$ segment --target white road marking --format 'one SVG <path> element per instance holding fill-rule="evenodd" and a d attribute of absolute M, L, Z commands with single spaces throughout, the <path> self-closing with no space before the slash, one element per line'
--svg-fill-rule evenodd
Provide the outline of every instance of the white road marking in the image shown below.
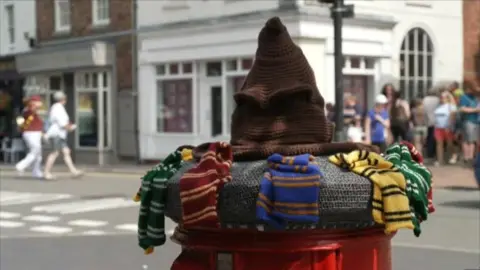
<path fill-rule="evenodd" d="M 105 210 L 112 209 L 124 208 L 129 207 L 138 206 L 138 204 L 130 199 L 119 197 L 117 198 L 109 198 L 99 199 L 85 200 L 66 203 L 60 203 L 38 206 L 32 208 L 33 212 L 58 213 L 63 215 L 68 214 L 73 214 L 89 212 Z"/>
<path fill-rule="evenodd" d="M 3 219 L 10 219 L 19 217 L 20 215 L 19 213 L 7 212 L 0 211 L 0 218 Z"/>
<path fill-rule="evenodd" d="M 26 216 L 22 218 L 22 220 L 27 221 L 44 222 L 46 223 L 55 222 L 59 220 L 60 220 L 60 218 L 56 216 L 37 215 L 29 215 L 31 216 Z"/>
<path fill-rule="evenodd" d="M 41 226 L 31 227 L 29 231 L 46 233 L 57 234 L 63 234 L 68 233 L 72 231 L 72 228 L 66 227 L 62 227 L 52 226 L 44 225 L 46 226 Z"/>
<path fill-rule="evenodd" d="M 448 247 L 437 245 L 420 245 L 409 243 L 397 242 L 393 242 L 392 245 L 394 247 L 412 248 L 417 249 L 425 249 L 430 250 L 445 251 L 459 253 L 476 254 L 480 254 L 480 250 L 476 249 L 471 249 L 452 247 Z"/>
<path fill-rule="evenodd" d="M 174 234 L 175 230 L 173 228 L 172 230 L 168 230 L 166 233 L 166 235 L 171 236 Z"/>
<path fill-rule="evenodd" d="M 129 231 L 137 232 L 137 224 L 122 224 L 115 226 L 115 229 Z"/>
<path fill-rule="evenodd" d="M 85 220 L 79 219 L 80 220 L 75 220 L 68 222 L 68 225 L 73 226 L 92 227 L 99 227 L 104 226 L 108 224 L 108 222 L 104 221 L 89 220 Z"/>
<path fill-rule="evenodd" d="M 59 200 L 71 198 L 73 196 L 69 194 L 38 193 L 19 192 L 9 191 L 0 191 L 0 205 L 3 206 L 16 205 L 43 202 Z"/>
<path fill-rule="evenodd" d="M 3 228 L 16 228 L 21 227 L 25 225 L 23 222 L 12 221 L 4 220 L 0 220 L 0 227 Z"/>
<path fill-rule="evenodd" d="M 83 232 L 83 235 L 106 235 L 106 232 L 99 230 L 91 230 Z"/>

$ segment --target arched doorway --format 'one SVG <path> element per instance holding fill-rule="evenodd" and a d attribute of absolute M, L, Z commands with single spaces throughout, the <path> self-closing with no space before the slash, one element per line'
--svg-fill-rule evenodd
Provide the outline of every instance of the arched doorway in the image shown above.
<path fill-rule="evenodd" d="M 416 27 L 410 30 L 404 38 L 401 46 L 400 57 L 400 89 L 405 99 L 410 100 L 417 98 L 423 97 L 428 89 L 433 85 L 433 67 L 434 49 L 432 41 L 429 35 L 421 28 Z"/>

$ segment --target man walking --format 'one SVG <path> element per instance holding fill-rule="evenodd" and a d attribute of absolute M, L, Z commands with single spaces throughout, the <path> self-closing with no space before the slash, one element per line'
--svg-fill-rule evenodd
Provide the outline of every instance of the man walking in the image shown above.
<path fill-rule="evenodd" d="M 46 134 L 46 138 L 49 139 L 53 147 L 53 151 L 48 156 L 46 161 L 44 174 L 46 179 L 53 179 L 54 177 L 50 172 L 60 151 L 63 155 L 64 161 L 72 174 L 76 177 L 84 174 L 76 168 L 71 158 L 71 152 L 66 142 L 68 132 L 75 130 L 76 126 L 70 122 L 69 117 L 65 109 L 66 100 L 66 96 L 63 92 L 59 91 L 54 93 L 54 99 L 56 103 L 52 105 L 49 114 L 49 123 L 50 125 Z"/>
<path fill-rule="evenodd" d="M 23 173 L 26 168 L 33 165 L 33 176 L 36 178 L 42 178 L 43 174 L 41 169 L 42 153 L 42 137 L 43 121 L 36 112 L 42 107 L 42 99 L 38 96 L 32 96 L 27 101 L 27 105 L 23 114 L 22 123 L 18 123 L 22 132 L 22 136 L 29 150 L 25 158 L 16 164 L 16 169 L 19 173 Z"/>

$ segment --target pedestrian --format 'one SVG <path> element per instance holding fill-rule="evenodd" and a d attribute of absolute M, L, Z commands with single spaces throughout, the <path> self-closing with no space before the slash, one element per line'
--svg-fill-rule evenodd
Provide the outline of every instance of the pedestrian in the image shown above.
<path fill-rule="evenodd" d="M 23 116 L 21 121 L 18 121 L 22 134 L 22 136 L 28 148 L 28 154 L 19 162 L 15 166 L 17 171 L 22 174 L 27 167 L 33 166 L 33 177 L 38 178 L 43 178 L 43 175 L 41 167 L 42 155 L 42 138 L 43 122 L 38 114 L 38 110 L 42 107 L 43 104 L 40 96 L 32 96 L 26 100 L 27 105 L 24 111 Z"/>
<path fill-rule="evenodd" d="M 439 98 L 442 88 L 439 84 L 427 90 L 427 96 L 424 97 L 422 102 L 426 116 L 427 133 L 426 142 L 426 157 L 431 159 L 435 159 L 436 155 L 436 142 L 434 137 L 435 117 L 434 113 L 436 109 L 440 103 L 440 98 Z"/>
<path fill-rule="evenodd" d="M 54 177 L 51 172 L 53 165 L 60 152 L 63 154 L 63 159 L 69 170 L 76 178 L 84 173 L 76 169 L 71 158 L 71 152 L 66 142 L 68 132 L 74 131 L 77 126 L 70 122 L 69 117 L 65 109 L 66 99 L 66 95 L 60 91 L 56 91 L 53 96 L 56 103 L 52 105 L 49 114 L 49 126 L 45 137 L 52 143 L 53 151 L 48 156 L 46 161 L 44 174 L 46 179 L 53 179 Z"/>
<path fill-rule="evenodd" d="M 453 146 L 455 119 L 455 113 L 457 109 L 453 95 L 447 91 L 441 92 L 440 101 L 440 105 L 436 109 L 434 113 L 435 117 L 435 127 L 434 134 L 436 142 L 436 160 L 434 164 L 435 166 L 439 166 L 444 163 L 445 159 L 444 158 L 445 149 L 444 148 L 445 144 L 446 144 L 448 153 L 453 153 Z"/>
<path fill-rule="evenodd" d="M 390 124 L 389 115 L 388 111 L 386 107 L 388 101 L 387 97 L 380 93 L 375 99 L 375 103 L 374 108 L 369 111 L 368 112 L 365 118 L 365 143 L 375 145 L 380 148 L 381 152 L 385 151 L 387 146 L 386 142 L 388 129 L 390 128 Z"/>
<path fill-rule="evenodd" d="M 468 82 L 464 82 L 464 94 L 460 98 L 459 106 L 459 110 L 461 114 L 462 128 L 462 138 L 463 142 L 462 144 L 463 156 L 465 164 L 471 165 L 475 154 L 475 144 L 477 140 L 478 136 L 478 117 L 480 110 L 477 106 L 479 104 L 475 95 L 474 86 Z"/>
<path fill-rule="evenodd" d="M 427 118 L 422 99 L 415 99 L 413 102 L 411 112 L 412 116 L 413 132 L 413 138 L 415 147 L 418 151 L 423 152 L 424 148 L 424 143 L 426 139 L 427 135 L 427 131 L 426 118 Z"/>
<path fill-rule="evenodd" d="M 387 97 L 388 101 L 388 106 L 387 106 L 390 119 L 390 128 L 389 128 L 391 137 L 389 141 L 394 142 L 409 139 L 410 123 L 411 114 L 410 109 L 409 103 L 400 97 L 400 92 L 390 83 L 385 85 L 382 90 L 382 94 Z"/>

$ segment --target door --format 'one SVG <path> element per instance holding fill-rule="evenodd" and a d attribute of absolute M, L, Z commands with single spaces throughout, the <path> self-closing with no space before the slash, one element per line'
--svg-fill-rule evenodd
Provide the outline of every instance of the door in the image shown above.
<path fill-rule="evenodd" d="M 222 107 L 222 87 L 220 86 L 213 86 L 210 88 L 211 96 L 211 131 L 212 137 L 221 135 L 222 133 L 223 126 Z"/>
<path fill-rule="evenodd" d="M 344 78 L 344 91 L 345 93 L 349 93 L 352 95 L 356 97 L 357 102 L 361 107 L 363 112 L 364 111 L 368 109 L 367 95 L 368 93 L 368 76 L 360 75 L 345 75 Z"/>

